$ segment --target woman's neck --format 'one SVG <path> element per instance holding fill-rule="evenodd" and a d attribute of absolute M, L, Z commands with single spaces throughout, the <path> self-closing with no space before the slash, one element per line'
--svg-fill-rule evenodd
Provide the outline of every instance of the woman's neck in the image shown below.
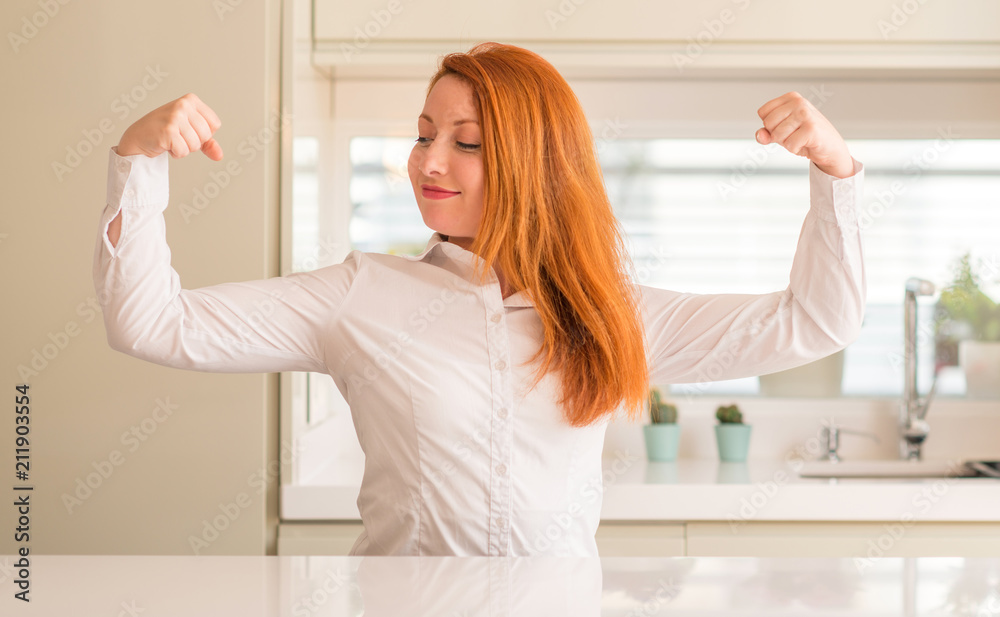
<path fill-rule="evenodd" d="M 498 265 L 494 263 L 493 269 L 498 279 L 502 294 L 502 298 L 506 298 L 515 293 L 508 286 L 502 271 Z M 472 238 L 455 238 L 442 234 L 442 238 L 446 241 L 450 242 L 459 246 L 466 250 L 471 251 Z"/>

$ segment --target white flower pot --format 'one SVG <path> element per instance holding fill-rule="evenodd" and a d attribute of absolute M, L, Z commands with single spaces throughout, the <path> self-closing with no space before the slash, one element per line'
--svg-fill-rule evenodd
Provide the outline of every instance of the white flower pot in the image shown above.
<path fill-rule="evenodd" d="M 995 399 L 1000 398 L 1000 342 L 988 342 L 969 340 L 959 341 L 959 362 L 965 373 L 968 398 L 985 399 Z"/>

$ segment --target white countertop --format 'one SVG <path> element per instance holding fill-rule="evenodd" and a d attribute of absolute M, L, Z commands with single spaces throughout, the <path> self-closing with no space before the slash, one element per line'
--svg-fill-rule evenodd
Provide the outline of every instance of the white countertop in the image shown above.
<path fill-rule="evenodd" d="M 50 617 L 55 615 L 106 616 L 123 615 L 170 616 L 395 617 L 453 616 L 472 617 L 573 617 L 678 615 L 723 616 L 846 615 L 935 617 L 945 615 L 996 615 L 1000 610 L 1000 559 L 922 558 L 881 558 L 861 571 L 848 559 L 710 558 L 646 558 L 454 557 L 66 556 L 32 555 L 28 572 L 30 604 L 15 599 L 17 571 L 10 568 L 16 558 L 0 556 L 0 614 Z"/>
<path fill-rule="evenodd" d="M 750 461 L 746 463 L 721 463 L 717 460 L 682 459 L 674 463 L 648 462 L 643 452 L 636 456 L 626 454 L 618 458 L 604 458 L 604 497 L 601 516 L 604 521 L 925 521 L 953 522 L 997 520 L 996 508 L 1000 501 L 1000 480 L 985 478 L 911 479 L 828 479 L 799 477 L 793 464 L 780 461 Z M 360 520 L 357 504 L 363 461 L 344 461 L 328 466 L 328 472 L 311 479 L 309 484 L 282 487 L 281 516 L 283 520 Z"/>
<path fill-rule="evenodd" d="M 611 482 L 607 482 L 601 520 L 750 521 L 899 521 L 908 516 L 917 521 L 997 521 L 996 504 L 1000 504 L 1000 480 L 984 478 L 907 479 L 903 478 L 833 479 L 800 477 L 793 466 L 782 462 L 752 461 L 745 463 L 721 463 L 716 460 L 681 460 L 675 463 L 652 463 L 643 458 Z M 611 461 L 605 459 L 606 481 Z"/>

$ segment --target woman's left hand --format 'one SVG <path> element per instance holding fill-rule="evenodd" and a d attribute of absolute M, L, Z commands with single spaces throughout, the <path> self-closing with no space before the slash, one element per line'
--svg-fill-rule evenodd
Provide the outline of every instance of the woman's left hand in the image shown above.
<path fill-rule="evenodd" d="M 854 175 L 854 163 L 844 140 L 835 128 L 817 109 L 810 101 L 797 92 L 790 92 L 766 102 L 757 112 L 765 125 L 754 134 L 760 144 L 777 143 L 795 155 L 803 156 L 814 162 L 821 171 L 841 179 Z"/>

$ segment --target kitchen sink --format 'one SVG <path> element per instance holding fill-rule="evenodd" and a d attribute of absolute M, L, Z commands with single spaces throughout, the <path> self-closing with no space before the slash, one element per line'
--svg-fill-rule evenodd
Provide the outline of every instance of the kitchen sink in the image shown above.
<path fill-rule="evenodd" d="M 850 461 L 835 462 L 825 461 L 812 461 L 804 463 L 798 473 L 802 477 L 833 478 L 910 478 L 987 477 L 1000 478 L 1000 461 L 962 461 L 950 460 L 928 461 L 888 460 L 874 460 Z"/>

